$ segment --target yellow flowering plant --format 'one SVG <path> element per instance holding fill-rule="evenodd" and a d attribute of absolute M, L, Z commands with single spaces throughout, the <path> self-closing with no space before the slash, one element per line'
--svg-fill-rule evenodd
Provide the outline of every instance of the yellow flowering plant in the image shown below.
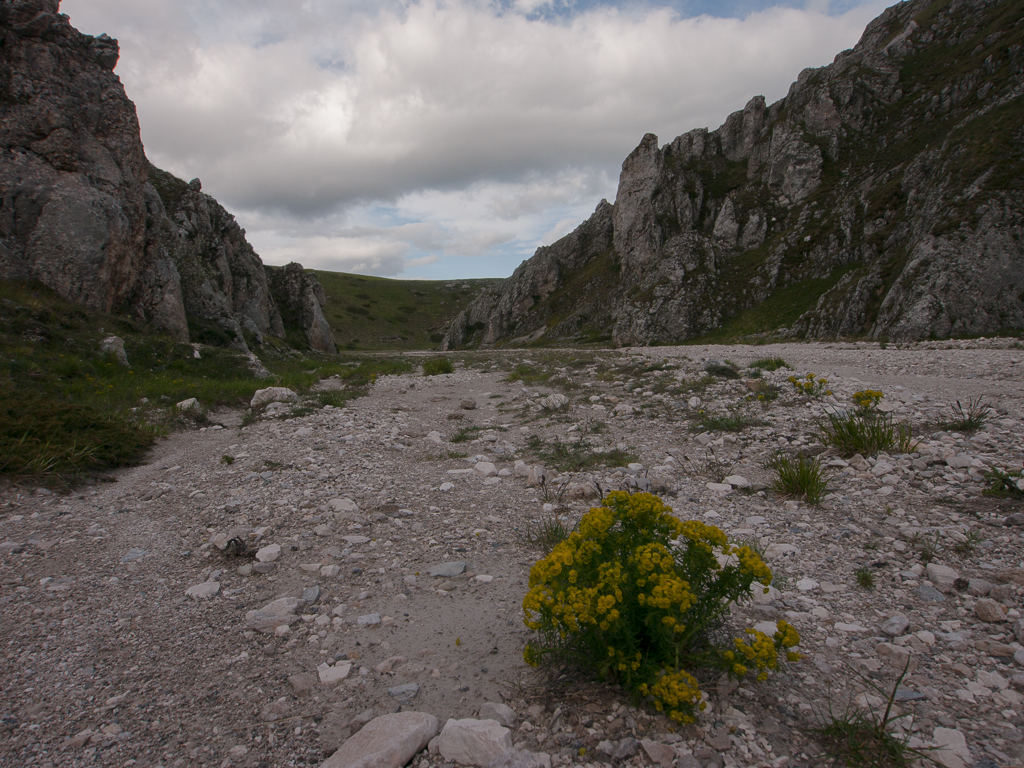
<path fill-rule="evenodd" d="M 832 391 L 828 387 L 828 380 L 825 378 L 818 377 L 813 373 L 808 373 L 802 379 L 795 376 L 788 377 L 788 381 L 792 384 L 798 393 L 804 395 L 816 398 L 821 398 L 833 395 Z"/>
<path fill-rule="evenodd" d="M 863 411 L 872 411 L 884 397 L 883 391 L 869 390 L 863 390 L 853 393 L 852 398 L 853 402 Z"/>
<path fill-rule="evenodd" d="M 708 631 L 722 620 L 732 602 L 750 598 L 752 584 L 770 585 L 772 572 L 751 547 L 730 545 L 722 530 L 698 521 L 680 521 L 658 497 L 648 493 L 613 492 L 582 518 L 576 530 L 531 568 L 528 592 L 523 602 L 525 624 L 537 633 L 524 650 L 524 659 L 533 666 L 547 662 L 569 663 L 602 677 L 615 679 L 627 689 L 642 696 L 677 722 L 691 722 L 703 705 L 698 683 L 687 670 L 714 666 L 739 679 L 751 673 L 760 680 L 777 667 L 779 654 L 799 644 L 797 631 L 783 621 L 772 636 L 748 629 L 749 639 L 737 639 L 729 649 L 714 646 Z M 789 650 L 787 657 L 795 661 L 799 655 Z"/>

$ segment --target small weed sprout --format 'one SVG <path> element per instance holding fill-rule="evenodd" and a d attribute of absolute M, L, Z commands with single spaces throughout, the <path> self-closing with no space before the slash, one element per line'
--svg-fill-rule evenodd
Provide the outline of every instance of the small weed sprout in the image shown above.
<path fill-rule="evenodd" d="M 776 478 L 769 487 L 781 495 L 805 499 L 812 504 L 817 505 L 828 488 L 824 468 L 819 459 L 800 456 L 792 457 L 779 451 L 768 459 L 765 466 L 776 473 Z"/>
<path fill-rule="evenodd" d="M 866 590 L 872 590 L 876 585 L 876 575 L 870 568 L 865 566 L 858 569 L 855 573 L 855 578 L 857 585 Z"/>
<path fill-rule="evenodd" d="M 836 758 L 849 768 L 908 768 L 919 765 L 919 761 L 935 762 L 929 755 L 927 750 L 914 748 L 909 745 L 911 731 L 909 727 L 903 729 L 906 735 L 900 736 L 893 733 L 893 723 L 909 715 L 892 713 L 897 692 L 909 669 L 909 661 L 893 685 L 891 692 L 887 693 L 871 680 L 860 676 L 864 682 L 885 698 L 887 704 L 884 713 L 880 716 L 870 710 L 849 706 L 843 713 L 837 714 L 830 709 L 827 715 L 822 716 L 823 722 L 812 730 L 821 740 L 828 757 Z"/>
<path fill-rule="evenodd" d="M 808 373 L 805 377 L 801 378 L 794 376 L 788 377 L 788 381 L 792 383 L 795 389 L 799 394 L 815 398 L 821 398 L 833 395 L 832 391 L 828 389 L 828 380 L 825 378 L 819 378 L 813 373 Z"/>
<path fill-rule="evenodd" d="M 533 667 L 543 663 L 570 664 L 595 676 L 615 680 L 634 695 L 648 699 L 658 711 L 679 723 L 689 723 L 704 706 L 698 681 L 689 671 L 700 667 L 718 669 L 734 678 L 752 677 L 763 680 L 778 667 L 780 653 L 795 662 L 800 655 L 790 650 L 800 643 L 797 631 L 783 619 L 772 636 L 751 628 L 725 648 L 716 645 L 708 631 L 720 622 L 733 602 L 747 597 L 754 582 L 769 586 L 773 574 L 752 548 L 731 546 L 724 532 L 698 521 L 681 522 L 661 500 L 651 494 L 614 491 L 580 520 L 578 527 L 531 568 L 528 592 L 523 602 L 525 625 L 538 634 L 525 645 L 524 658 Z M 716 555 L 728 556 L 723 566 Z"/>
<path fill-rule="evenodd" d="M 957 542 L 952 549 L 959 555 L 963 557 L 968 557 L 974 553 L 977 548 L 981 538 L 980 534 L 976 530 L 968 532 L 964 541 Z"/>
<path fill-rule="evenodd" d="M 233 464 L 235 460 L 234 456 L 228 455 L 222 455 L 220 461 L 224 464 L 229 466 Z"/>
<path fill-rule="evenodd" d="M 982 493 L 987 496 L 1002 498 L 1024 499 L 1024 476 L 1021 471 L 1014 471 L 1004 472 L 995 467 L 985 475 L 988 481 L 988 486 Z"/>

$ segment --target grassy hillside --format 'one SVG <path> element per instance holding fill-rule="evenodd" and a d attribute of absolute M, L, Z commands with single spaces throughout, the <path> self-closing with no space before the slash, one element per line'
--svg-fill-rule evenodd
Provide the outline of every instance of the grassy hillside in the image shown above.
<path fill-rule="evenodd" d="M 301 354 L 272 338 L 257 353 L 274 377 L 256 379 L 244 356 L 224 347 L 180 344 L 127 317 L 102 314 L 62 301 L 43 286 L 0 282 L 0 478 L 59 484 L 85 479 L 101 471 L 138 462 L 158 434 L 172 428 L 207 423 L 209 410 L 221 406 L 245 408 L 257 389 L 278 384 L 302 393 L 326 377 L 337 375 L 347 387 L 343 390 L 313 395 L 310 405 L 337 404 L 354 395 L 376 374 L 411 371 L 410 362 L 375 356 Z M 129 366 L 120 365 L 113 355 L 101 352 L 100 342 L 110 334 L 123 338 Z M 175 404 L 193 397 L 198 399 L 203 411 L 184 415 Z"/>
<path fill-rule="evenodd" d="M 334 333 L 338 349 L 357 350 L 419 350 L 437 348 L 449 323 L 487 286 L 501 281 L 492 279 L 457 280 L 453 281 L 398 280 L 341 273 L 314 271 L 324 288 L 328 300 L 323 312 Z"/>

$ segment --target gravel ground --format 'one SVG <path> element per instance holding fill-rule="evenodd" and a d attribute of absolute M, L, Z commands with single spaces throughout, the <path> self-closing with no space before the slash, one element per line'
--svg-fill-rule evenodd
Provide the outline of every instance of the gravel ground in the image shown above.
<path fill-rule="evenodd" d="M 1012 339 L 880 347 L 876 344 L 791 344 L 750 347 L 666 347 L 586 353 L 592 364 L 572 364 L 573 352 L 495 353 L 449 375 L 387 377 L 348 407 L 307 411 L 277 405 L 243 428 L 241 413 L 211 414 L 220 427 L 176 433 L 155 447 L 145 465 L 117 473 L 116 480 L 60 495 L 21 486 L 0 489 L 1 765 L 276 766 L 318 765 L 373 716 L 404 709 L 431 713 L 441 719 L 475 717 L 483 702 L 507 702 L 516 713 L 513 742 L 553 764 L 732 766 L 824 765 L 823 744 L 806 729 L 849 700 L 876 712 L 908 658 L 912 668 L 896 698 L 912 745 L 953 744 L 938 754 L 947 765 L 1014 766 L 1024 761 L 1024 652 L 1019 621 L 1024 582 L 1021 528 L 1003 524 L 1023 504 L 981 496 L 988 469 L 1018 470 L 1024 457 L 1024 351 Z M 681 517 L 702 519 L 760 547 L 777 577 L 772 593 L 732 613 L 733 628 L 786 617 L 801 632 L 804 658 L 758 686 L 708 680 L 709 709 L 695 726 L 675 730 L 615 688 L 574 679 L 548 680 L 523 664 L 521 607 L 529 569 L 541 552 L 528 540 L 543 521 L 559 516 L 569 525 L 594 503 L 595 483 L 603 489 L 646 487 L 664 496 Z M 814 422 L 864 388 L 884 390 L 883 410 L 916 426 L 916 452 L 842 461 L 829 452 L 830 490 L 818 508 L 760 489 L 772 478 L 762 463 L 775 449 L 820 453 Z M 583 441 L 588 450 L 631 449 L 643 468 L 609 467 L 561 477 L 535 457 L 537 441 Z M 707 360 L 729 360 L 741 368 L 768 356 L 784 358 L 794 369 L 763 374 L 782 394 L 770 403 L 748 402 L 750 377 L 699 384 Z M 953 401 L 980 397 L 994 407 L 985 428 L 971 436 L 940 430 Z M 703 415 L 741 412 L 760 422 L 736 432 L 704 432 L 693 426 Z M 531 358 L 560 374 L 539 386 L 507 381 L 510 364 Z M 833 397 L 799 397 L 786 377 L 809 372 L 828 377 Z M 424 752 L 412 763 L 422 768 L 445 764 L 442 756 Z M 721 483 L 735 474 L 748 478 L 752 490 Z M 291 598 L 278 613 L 259 611 L 280 598 Z M 862 570 L 872 573 L 873 589 L 858 585 Z M 543 399 L 565 391 L 569 403 Z"/>

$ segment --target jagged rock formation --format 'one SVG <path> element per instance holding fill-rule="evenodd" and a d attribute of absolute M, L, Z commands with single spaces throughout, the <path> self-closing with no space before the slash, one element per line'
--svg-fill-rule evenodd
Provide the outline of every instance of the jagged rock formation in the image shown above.
<path fill-rule="evenodd" d="M 619 345 L 672 342 L 704 334 L 726 325 L 746 334 L 781 329 L 783 334 L 813 337 L 863 336 L 898 340 L 979 334 L 1024 327 L 1024 3 L 1019 0 L 913 0 L 891 7 L 869 25 L 856 48 L 839 54 L 831 66 L 802 72 L 785 98 L 769 106 L 757 96 L 716 131 L 694 130 L 663 146 L 649 133 L 624 163 L 610 225 L 600 236 L 613 242 L 610 253 L 575 244 L 579 231 L 537 253 L 495 292 L 476 301 L 449 327 L 444 346 L 545 337 L 611 337 Z M 589 269 L 606 277 L 596 297 L 578 273 Z M 535 290 L 536 275 L 558 276 Z"/>
<path fill-rule="evenodd" d="M 334 353 L 336 349 L 333 333 L 321 309 L 327 300 L 323 287 L 315 276 L 303 270 L 301 265 L 293 262 L 280 269 L 270 267 L 266 268 L 272 293 L 286 316 L 293 320 L 294 324 L 304 329 L 307 341 L 312 348 L 325 352 Z"/>
<path fill-rule="evenodd" d="M 59 11 L 59 0 L 0 0 L 0 280 L 40 280 L 62 297 L 106 312 L 128 312 L 170 332 L 178 340 L 225 341 L 247 351 L 246 336 L 260 344 L 265 334 L 285 338 L 286 329 L 270 291 L 262 264 L 232 216 L 202 190 L 197 179 L 188 184 L 154 167 L 146 160 L 135 109 L 113 71 L 119 57 L 117 40 L 80 34 Z"/>

